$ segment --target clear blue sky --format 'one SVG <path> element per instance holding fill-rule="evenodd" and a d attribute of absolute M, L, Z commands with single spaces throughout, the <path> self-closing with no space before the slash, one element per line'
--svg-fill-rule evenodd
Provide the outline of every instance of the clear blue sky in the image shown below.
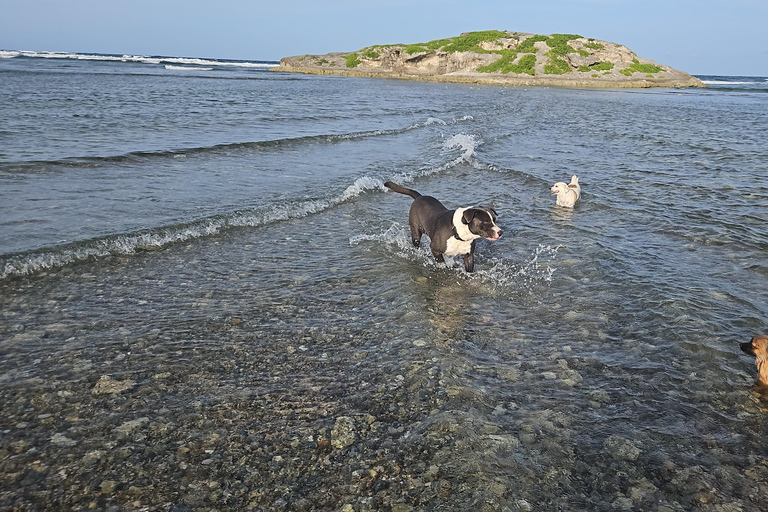
<path fill-rule="evenodd" d="M 0 0 L 0 49 L 105 53 L 256 60 L 277 60 L 285 56 L 357 50 L 372 44 L 424 42 L 469 31 L 498 29 L 541 34 L 570 33 L 623 44 L 640 56 L 694 74 L 747 75 L 768 76 L 768 45 L 764 36 L 768 19 L 768 0 L 328 0 L 122 0 Z"/>

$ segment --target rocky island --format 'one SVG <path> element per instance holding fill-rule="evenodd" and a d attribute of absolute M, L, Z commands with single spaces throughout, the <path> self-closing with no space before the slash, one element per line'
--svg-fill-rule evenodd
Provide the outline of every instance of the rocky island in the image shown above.
<path fill-rule="evenodd" d="M 637 88 L 654 87 L 704 87 L 703 82 L 689 74 L 638 56 L 625 46 L 572 34 L 537 35 L 528 33 L 492 30 L 466 33 L 451 38 L 435 40 L 427 43 L 380 45 L 367 47 L 355 52 L 285 57 L 274 70 L 279 71 L 370 77 L 379 77 L 448 82 L 529 86 L 534 85 Z"/>

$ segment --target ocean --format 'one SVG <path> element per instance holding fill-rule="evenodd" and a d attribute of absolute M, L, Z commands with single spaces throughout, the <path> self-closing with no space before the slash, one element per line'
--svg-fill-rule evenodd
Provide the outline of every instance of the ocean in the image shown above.
<path fill-rule="evenodd" d="M 484 86 L 272 72 L 275 62 L 4 51 L 0 53 L 0 509 L 145 511 L 312 510 L 737 511 L 763 511 L 768 503 L 768 394 L 755 385 L 756 363 L 738 345 L 768 330 L 768 77 L 700 76 L 708 88 L 596 89 Z M 385 189 L 387 179 L 436 197 L 450 208 L 485 204 L 497 210 L 501 240 L 477 242 L 475 273 L 467 274 L 458 256 L 437 264 L 425 243 L 412 247 L 407 223 L 410 198 Z M 549 187 L 578 174 L 583 196 L 573 209 L 557 207 Z"/>

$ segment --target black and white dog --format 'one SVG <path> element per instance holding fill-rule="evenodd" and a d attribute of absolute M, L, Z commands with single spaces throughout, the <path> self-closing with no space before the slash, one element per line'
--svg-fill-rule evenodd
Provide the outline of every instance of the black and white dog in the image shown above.
<path fill-rule="evenodd" d="M 479 206 L 450 210 L 432 196 L 423 196 L 418 192 L 388 181 L 383 184 L 395 192 L 410 196 L 414 199 L 409 212 L 409 221 L 413 246 L 419 247 L 422 235 L 426 233 L 430 239 L 430 250 L 438 262 L 444 262 L 444 256 L 462 255 L 466 272 L 474 272 L 474 253 L 477 238 L 485 238 L 489 240 L 498 240 L 503 233 L 495 223 L 496 213 L 492 208 Z"/>

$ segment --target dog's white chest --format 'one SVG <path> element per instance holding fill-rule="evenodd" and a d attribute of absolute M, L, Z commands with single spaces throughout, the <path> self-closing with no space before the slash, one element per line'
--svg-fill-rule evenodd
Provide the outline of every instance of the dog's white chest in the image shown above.
<path fill-rule="evenodd" d="M 447 245 L 445 255 L 451 256 L 468 254 L 471 250 L 472 241 L 460 241 L 454 237 L 450 237 L 447 241 Z"/>

